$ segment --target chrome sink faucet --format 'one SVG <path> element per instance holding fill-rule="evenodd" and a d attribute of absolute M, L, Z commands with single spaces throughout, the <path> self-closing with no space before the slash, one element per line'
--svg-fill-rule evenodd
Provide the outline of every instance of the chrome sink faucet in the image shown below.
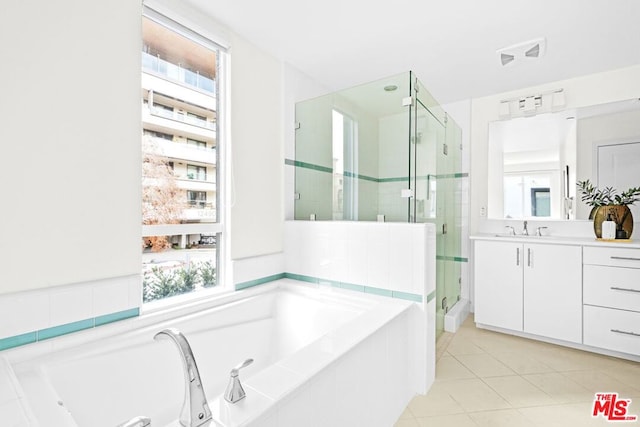
<path fill-rule="evenodd" d="M 529 234 L 527 226 L 528 226 L 528 222 L 526 221 L 524 221 L 522 235 L 528 236 Z"/>
<path fill-rule="evenodd" d="M 536 236 L 543 236 L 542 231 L 543 229 L 547 229 L 549 227 L 543 226 L 539 226 L 541 227 L 537 227 L 536 232 Z"/>
<path fill-rule="evenodd" d="M 505 226 L 505 227 L 508 231 L 507 230 L 507 234 L 514 236 L 516 235 L 516 234 L 515 230 L 513 226 Z"/>
<path fill-rule="evenodd" d="M 209 408 L 195 359 L 190 346 L 185 336 L 178 330 L 174 328 L 167 328 L 155 334 L 154 339 L 160 339 L 166 337 L 170 338 L 178 348 L 183 364 L 185 380 L 185 397 L 179 420 L 180 424 L 185 427 L 197 427 L 202 426 L 209 422 L 212 418 L 212 414 Z"/>

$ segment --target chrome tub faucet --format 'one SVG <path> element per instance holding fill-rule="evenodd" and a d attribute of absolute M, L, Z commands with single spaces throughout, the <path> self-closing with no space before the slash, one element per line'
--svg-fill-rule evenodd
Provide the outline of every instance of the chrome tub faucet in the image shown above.
<path fill-rule="evenodd" d="M 244 398 L 246 394 L 240 382 L 239 375 L 239 370 L 253 363 L 253 359 L 247 359 L 242 363 L 233 368 L 230 373 L 230 379 L 227 388 L 225 392 L 224 397 L 226 401 L 233 404 Z"/>
<path fill-rule="evenodd" d="M 153 339 L 170 338 L 178 348 L 183 363 L 185 382 L 185 397 L 179 420 L 180 424 L 185 427 L 197 427 L 202 426 L 212 420 L 212 414 L 209 408 L 195 359 L 190 346 L 185 336 L 178 330 L 174 328 L 168 328 L 156 333 Z"/>

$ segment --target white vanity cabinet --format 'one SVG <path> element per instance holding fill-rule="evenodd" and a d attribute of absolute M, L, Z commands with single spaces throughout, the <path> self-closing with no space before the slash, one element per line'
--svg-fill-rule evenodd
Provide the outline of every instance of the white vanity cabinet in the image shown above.
<path fill-rule="evenodd" d="M 524 243 L 516 241 L 476 240 L 474 249 L 475 263 L 475 319 L 476 323 L 577 343 L 582 342 L 582 248 L 578 246 L 535 243 Z"/>
<path fill-rule="evenodd" d="M 584 271 L 583 295 L 584 311 L 584 344 L 591 346 L 640 356 L 640 249 L 626 248 L 596 247 L 584 247 Z"/>
<path fill-rule="evenodd" d="M 522 258 L 523 247 L 522 243 L 510 242 L 477 240 L 474 247 L 475 291 L 475 322 L 482 324 L 519 331 L 523 330 L 523 281 Z"/>
<path fill-rule="evenodd" d="M 580 343 L 582 339 L 582 300 L 581 296 L 582 280 L 582 247 L 578 246 L 547 244 L 524 244 L 524 255 L 525 259 L 524 266 L 524 331 L 533 334 L 575 343 Z"/>

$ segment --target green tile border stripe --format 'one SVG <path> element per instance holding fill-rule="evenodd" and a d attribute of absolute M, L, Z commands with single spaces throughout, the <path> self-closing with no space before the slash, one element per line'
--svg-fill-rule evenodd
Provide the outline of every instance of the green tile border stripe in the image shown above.
<path fill-rule="evenodd" d="M 409 177 L 406 176 L 396 177 L 378 178 L 362 174 L 358 174 L 348 171 L 344 171 L 343 176 L 352 178 L 355 177 L 359 179 L 380 183 L 401 182 L 408 181 Z M 296 160 L 285 158 L 285 164 L 290 166 L 299 167 L 312 170 L 329 173 L 334 173 L 333 168 Z M 417 180 L 427 180 L 431 178 L 439 179 L 460 178 L 469 177 L 469 173 L 458 173 L 442 174 L 419 176 L 416 177 Z"/>
<path fill-rule="evenodd" d="M 1 339 L 0 340 L 0 351 L 53 338 L 79 331 L 93 328 L 117 321 L 139 316 L 140 308 L 134 308 L 122 311 L 99 316 L 94 318 L 91 318 L 47 328 Z"/>
<path fill-rule="evenodd" d="M 436 255 L 436 260 L 450 261 L 459 262 L 468 262 L 468 258 L 464 257 L 452 256 Z"/>
<path fill-rule="evenodd" d="M 285 273 L 281 273 L 273 275 L 257 279 L 236 284 L 234 289 L 237 291 L 249 288 L 256 286 L 273 281 L 278 280 L 285 278 Z"/>
<path fill-rule="evenodd" d="M 462 178 L 469 177 L 469 173 L 451 173 L 449 174 L 442 174 L 436 175 L 434 176 L 438 179 L 455 178 Z"/>
<path fill-rule="evenodd" d="M 93 319 L 86 319 L 78 321 L 65 324 L 44 329 L 37 332 L 38 337 L 38 341 L 54 338 L 60 336 L 74 332 L 77 332 L 82 330 L 87 329 L 93 328 L 95 324 Z"/>
<path fill-rule="evenodd" d="M 436 292 L 435 290 L 433 291 L 427 295 L 427 303 L 431 302 L 435 297 L 436 296 Z"/>
<path fill-rule="evenodd" d="M 134 308 L 127 310 L 118 312 L 105 315 L 99 316 L 95 318 L 95 326 L 100 326 L 118 321 L 123 320 L 130 318 L 139 316 L 140 308 Z"/>
<path fill-rule="evenodd" d="M 312 163 L 305 162 L 289 159 L 285 159 L 285 164 L 297 167 L 329 173 L 333 173 L 333 168 L 314 164 Z"/>
<path fill-rule="evenodd" d="M 238 291 L 284 278 L 315 284 L 334 287 L 362 293 L 374 294 L 380 296 L 407 300 L 420 303 L 424 300 L 421 295 L 410 293 L 379 288 L 356 284 L 329 280 L 316 277 L 286 272 L 261 278 L 254 280 L 237 284 L 235 286 L 235 290 Z"/>
<path fill-rule="evenodd" d="M 391 177 L 387 178 L 381 178 L 377 179 L 377 182 L 382 183 L 400 182 L 404 182 L 409 180 L 409 178 L 407 177 Z"/>
<path fill-rule="evenodd" d="M 396 291 L 392 291 L 392 297 L 394 298 L 407 300 L 415 302 L 422 303 L 423 299 L 421 295 L 404 292 Z"/>
<path fill-rule="evenodd" d="M 37 341 L 37 332 L 30 332 L 23 334 L 0 339 L 0 351 L 28 344 L 33 343 Z"/>
<path fill-rule="evenodd" d="M 358 174 L 348 171 L 344 171 L 343 177 L 355 178 L 359 179 L 374 182 L 380 182 L 379 178 L 371 177 L 366 175 Z"/>

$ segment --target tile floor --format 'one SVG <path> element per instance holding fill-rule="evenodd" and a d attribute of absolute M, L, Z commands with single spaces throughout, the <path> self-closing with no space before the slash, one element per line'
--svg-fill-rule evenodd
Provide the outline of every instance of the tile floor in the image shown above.
<path fill-rule="evenodd" d="M 409 427 L 440 426 L 445 427 L 488 426 L 494 427 L 545 426 L 578 426 L 607 425 L 640 426 L 640 363 L 623 360 L 476 328 L 471 315 L 456 334 L 444 333 L 437 342 L 436 380 L 426 396 L 417 395 L 408 406 L 394 427 Z M 630 398 L 629 415 L 638 415 L 638 422 L 608 422 L 601 417 L 591 418 L 595 392 L 618 392 L 621 398 Z"/>

